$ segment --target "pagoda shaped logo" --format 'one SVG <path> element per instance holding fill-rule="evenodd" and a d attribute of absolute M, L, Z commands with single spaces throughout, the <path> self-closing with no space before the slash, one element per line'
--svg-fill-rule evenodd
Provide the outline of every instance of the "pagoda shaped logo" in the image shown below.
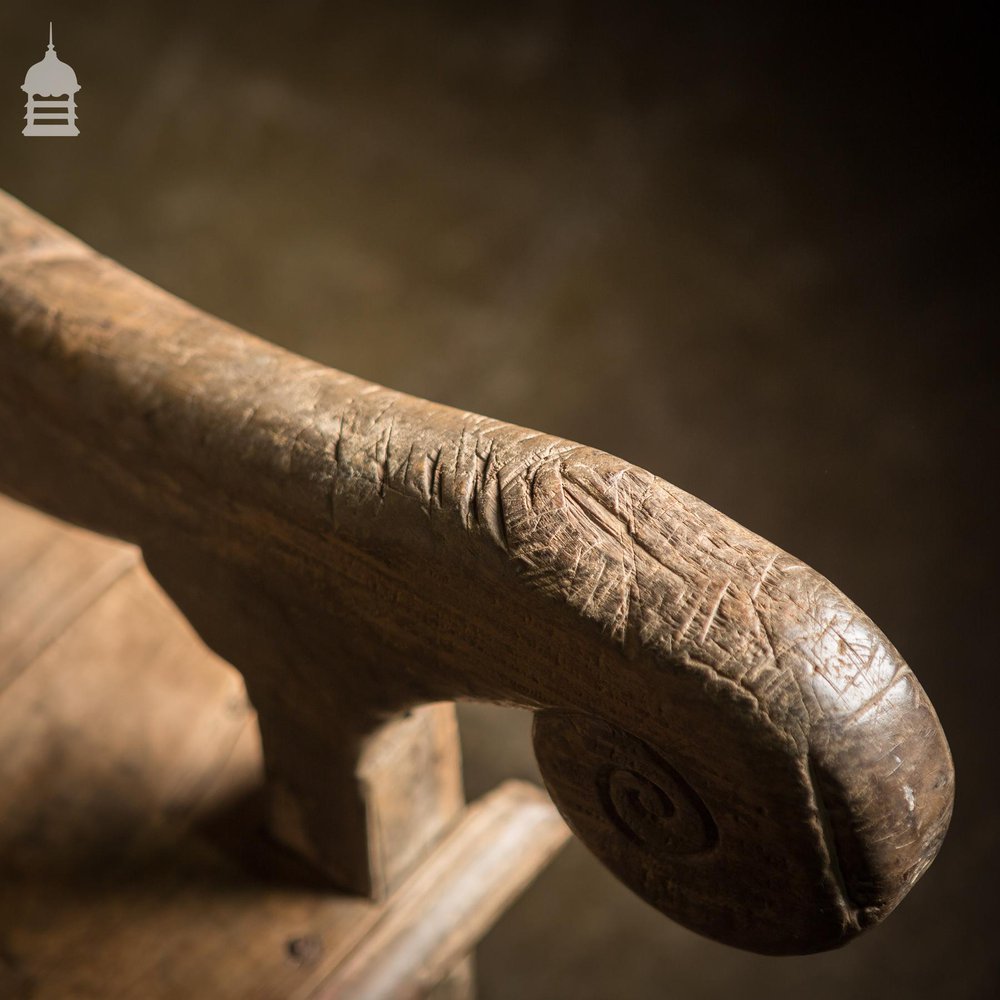
<path fill-rule="evenodd" d="M 27 95 L 25 136 L 77 136 L 75 95 L 81 88 L 73 69 L 57 57 L 52 38 L 52 25 L 50 21 L 48 47 L 43 59 L 29 68 L 21 88 Z"/>

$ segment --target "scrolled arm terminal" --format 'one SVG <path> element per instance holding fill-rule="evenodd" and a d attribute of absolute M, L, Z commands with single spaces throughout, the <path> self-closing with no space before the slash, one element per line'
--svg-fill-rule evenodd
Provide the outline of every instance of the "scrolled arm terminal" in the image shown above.
<path fill-rule="evenodd" d="M 140 544 L 149 567 L 208 643 L 243 672 L 259 713 L 271 780 L 296 802 L 295 845 L 324 865 L 335 824 L 295 764 L 348 730 L 358 735 L 416 704 L 464 697 L 521 706 L 535 711 L 534 744 L 548 791 L 575 832 L 622 881 L 663 912 L 705 935 L 764 953 L 805 952 L 838 946 L 889 913 L 932 861 L 945 833 L 953 804 L 953 769 L 945 738 L 928 698 L 898 653 L 873 623 L 823 577 L 708 506 L 646 471 L 593 449 L 414 398 L 311 363 L 205 315 L 100 256 L 8 197 L 0 196 L 0 489 L 58 516 Z M 285 750 L 290 732 L 300 755 Z"/>

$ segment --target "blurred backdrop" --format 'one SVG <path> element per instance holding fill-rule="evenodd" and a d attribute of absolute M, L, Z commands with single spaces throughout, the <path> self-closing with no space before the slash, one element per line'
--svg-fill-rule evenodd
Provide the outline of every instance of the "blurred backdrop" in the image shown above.
<path fill-rule="evenodd" d="M 994 371 L 986 354 L 994 323 L 993 168 L 985 153 L 996 124 L 984 68 L 995 38 L 973 7 L 816 13 L 801 5 L 750 9 L 625 3 L 84 3 L 0 7 L 0 186 L 146 277 L 234 323 L 326 363 L 410 392 L 611 450 L 696 494 L 815 566 L 857 601 L 891 637 L 926 686 L 952 742 L 958 775 L 956 816 L 939 860 L 887 924 L 840 952 L 800 959 L 756 958 L 698 938 L 647 909 L 574 843 L 487 938 L 478 955 L 480 996 L 490 998 L 986 997 L 1000 987 L 997 842 L 1000 831 L 995 735 L 1000 692 L 995 650 Z M 524 716 L 471 705 L 461 712 L 470 796 L 509 776 L 536 777 Z M 43 54 L 51 17 L 59 56 L 78 72 L 79 139 L 23 139 L 23 72 Z"/>

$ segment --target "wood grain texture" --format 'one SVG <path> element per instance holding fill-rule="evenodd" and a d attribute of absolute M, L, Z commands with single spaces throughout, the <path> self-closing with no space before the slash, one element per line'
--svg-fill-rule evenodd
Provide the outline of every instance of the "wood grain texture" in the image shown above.
<path fill-rule="evenodd" d="M 563 842 L 565 826 L 552 822 L 551 806 L 541 789 L 526 783 L 508 782 L 501 786 L 501 796 L 496 794 L 462 821 L 463 837 L 446 841 L 403 887 L 382 919 L 318 990 L 314 1000 L 337 1000 L 346 996 L 359 1000 L 410 1000 L 424 995 L 450 973 L 456 955 L 467 951 L 482 937 L 501 908 L 518 896 L 538 872 L 538 852 L 548 858 Z M 493 906 L 483 907 L 484 884 L 492 887 Z M 533 848 L 518 858 L 519 846 L 530 842 Z"/>
<path fill-rule="evenodd" d="M 377 975 L 385 996 L 420 997 L 442 982 L 441 996 L 467 997 L 472 987 L 466 954 L 569 835 L 542 790 L 512 781 L 464 811 L 387 901 L 381 903 L 317 886 L 310 872 L 264 833 L 259 803 L 262 767 L 259 733 L 239 674 L 208 651 L 145 571 L 134 549 L 86 534 L 0 498 L 0 567 L 23 548 L 22 539 L 48 537 L 46 551 L 61 550 L 60 577 L 90 580 L 96 565 L 132 564 L 71 618 L 0 696 L 0 996 L 1 1000 L 249 998 L 276 1000 L 373 995 L 363 985 Z M 0 649 L 25 619 L 7 616 L 0 601 Z M 42 576 L 52 582 L 58 568 L 43 559 L 24 579 Z M 342 989 L 325 985 L 343 966 L 354 984 Z"/>
<path fill-rule="evenodd" d="M 314 755 L 364 740 L 382 722 L 420 703 L 470 697 L 534 709 L 536 751 L 549 791 L 574 830 L 612 871 L 652 904 L 703 934 L 763 952 L 801 952 L 839 945 L 892 910 L 936 855 L 950 818 L 954 778 L 948 746 L 929 700 L 895 648 L 866 616 L 823 577 L 705 504 L 644 470 L 591 448 L 410 397 L 298 358 L 213 319 L 101 257 L 9 198 L 0 216 L 0 489 L 62 517 L 140 544 L 150 569 L 208 643 L 242 672 L 260 716 L 273 782 L 294 789 L 306 850 L 333 871 L 342 859 L 323 857 L 350 796 L 328 797 L 308 779 Z"/>

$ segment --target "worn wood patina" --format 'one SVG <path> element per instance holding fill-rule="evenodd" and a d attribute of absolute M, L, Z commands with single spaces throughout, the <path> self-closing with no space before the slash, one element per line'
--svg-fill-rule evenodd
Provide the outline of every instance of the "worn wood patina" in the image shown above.
<path fill-rule="evenodd" d="M 242 673 L 260 721 L 275 832 L 343 886 L 374 895 L 388 893 L 455 819 L 454 768 L 411 764 L 442 759 L 440 721 L 400 737 L 416 707 L 467 697 L 534 710 L 534 744 L 548 791 L 573 830 L 622 881 L 669 916 L 720 941 L 767 953 L 806 952 L 840 945 L 890 913 L 931 862 L 945 834 L 952 807 L 953 773 L 947 743 L 929 700 L 893 645 L 847 597 L 804 564 L 663 479 L 595 449 L 409 396 L 315 364 L 207 316 L 94 252 L 8 197 L 0 203 L 0 490 L 53 515 L 139 545 L 150 571 L 212 649 Z"/>

